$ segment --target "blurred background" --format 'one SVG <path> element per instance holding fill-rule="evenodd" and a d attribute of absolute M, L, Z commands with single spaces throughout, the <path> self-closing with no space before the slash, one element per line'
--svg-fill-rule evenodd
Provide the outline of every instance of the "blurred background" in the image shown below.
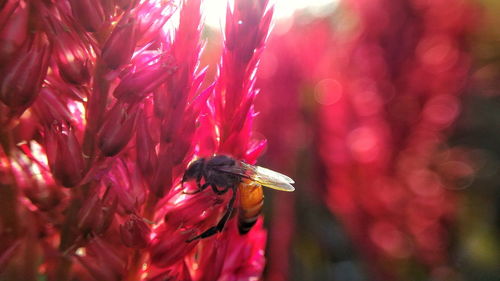
<path fill-rule="evenodd" d="M 257 84 L 261 91 L 257 101 L 257 133 L 268 139 L 268 147 L 258 164 L 289 175 L 296 180 L 296 192 L 289 194 L 266 191 L 265 220 L 269 234 L 265 280 L 328 280 L 351 281 L 386 280 L 500 280 L 500 191 L 499 187 L 500 135 L 500 98 L 500 0 L 325 0 L 316 2 L 295 0 L 276 2 L 276 22 L 260 65 Z M 220 22 L 217 12 L 224 12 L 224 5 L 210 1 L 205 37 L 219 37 Z M 205 49 L 203 65 L 215 65 L 219 46 L 211 39 Z"/>

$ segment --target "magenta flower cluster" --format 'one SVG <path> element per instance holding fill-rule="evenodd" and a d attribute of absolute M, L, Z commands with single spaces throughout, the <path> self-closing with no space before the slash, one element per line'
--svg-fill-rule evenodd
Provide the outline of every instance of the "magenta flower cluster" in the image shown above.
<path fill-rule="evenodd" d="M 257 280 L 263 271 L 266 233 L 260 220 L 248 235 L 239 235 L 234 218 L 229 220 L 223 232 L 210 238 L 186 242 L 217 223 L 224 212 L 229 198 L 207 191 L 192 195 L 185 194 L 179 183 L 187 165 L 195 158 L 221 153 L 254 163 L 267 143 L 252 136 L 252 121 L 256 114 L 253 105 L 257 91 L 254 86 L 256 68 L 268 34 L 272 13 L 266 0 L 237 0 L 227 11 L 223 51 L 214 83 L 205 83 L 206 69 L 200 69 L 200 55 L 203 50 L 201 0 L 168 1 L 164 0 L 1 0 L 0 9 L 0 280 L 7 280 L 145 280 Z"/>

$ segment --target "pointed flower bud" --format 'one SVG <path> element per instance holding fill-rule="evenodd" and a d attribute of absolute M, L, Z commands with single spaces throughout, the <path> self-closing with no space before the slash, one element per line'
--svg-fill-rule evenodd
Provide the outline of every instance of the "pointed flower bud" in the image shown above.
<path fill-rule="evenodd" d="M 131 138 L 134 131 L 138 112 L 137 107 L 129 107 L 125 104 L 117 103 L 108 114 L 98 134 L 98 146 L 105 156 L 113 156 L 117 154 L 127 145 Z"/>
<path fill-rule="evenodd" d="M 71 112 L 67 108 L 56 91 L 56 90 L 51 87 L 43 87 L 40 91 L 39 96 L 36 101 L 32 106 L 42 124 L 49 127 L 53 124 L 54 121 L 62 121 L 66 123 L 70 123 L 73 119 Z"/>
<path fill-rule="evenodd" d="M 0 100 L 13 109 L 23 108 L 29 106 L 35 99 L 40 89 L 43 80 L 47 72 L 49 57 L 49 49 L 48 44 L 39 37 L 27 46 L 12 60 L 10 64 L 1 69 L 0 86 Z"/>
<path fill-rule="evenodd" d="M 66 187 L 73 187 L 83 178 L 84 164 L 83 157 L 80 144 L 74 134 L 73 130 L 68 126 L 64 124 L 54 124 L 45 131 L 45 144 L 47 157 L 50 169 L 55 179 L 61 184 Z"/>
<path fill-rule="evenodd" d="M 85 29 L 87 31 L 91 32 L 95 32 L 99 30 L 105 20 L 105 16 L 104 11 L 99 0 L 69 0 L 73 16 Z"/>
<path fill-rule="evenodd" d="M 127 221 L 120 226 L 120 233 L 122 241 L 127 247 L 134 248 L 144 248 L 148 246 L 149 242 L 149 238 L 151 231 L 148 225 L 140 218 L 134 215 L 132 215 Z"/>
<path fill-rule="evenodd" d="M 103 47 L 102 52 L 102 58 L 109 68 L 116 69 L 123 65 L 128 64 L 133 54 L 136 44 L 137 39 L 136 36 L 136 26 L 135 19 L 129 16 L 125 16 L 116 26 L 106 42 Z"/>
<path fill-rule="evenodd" d="M 60 76 L 67 82 L 78 85 L 88 82 L 90 78 L 90 60 L 93 58 L 83 43 L 81 38 L 78 38 L 73 30 L 68 30 L 68 27 L 64 27 L 63 23 L 52 17 L 47 17 L 48 26 L 50 27 L 50 31 L 49 36 L 54 44 L 54 56 L 56 60 Z M 79 35 L 83 37 L 85 35 Z"/>
<path fill-rule="evenodd" d="M 23 1 L 16 2 L 14 1 L 8 1 L 7 5 L 0 12 L 0 17 L 5 19 L 4 25 L 0 24 L 0 64 L 5 61 L 11 58 L 14 53 L 17 52 L 26 40 L 28 32 L 28 5 Z"/>
<path fill-rule="evenodd" d="M 120 83 L 115 90 L 113 94 L 116 98 L 124 102 L 132 103 L 139 101 L 160 86 L 173 73 L 174 69 L 170 60 L 161 58 L 160 61 L 152 65 L 146 66 L 135 72 L 131 72 L 127 74 L 122 78 Z"/>

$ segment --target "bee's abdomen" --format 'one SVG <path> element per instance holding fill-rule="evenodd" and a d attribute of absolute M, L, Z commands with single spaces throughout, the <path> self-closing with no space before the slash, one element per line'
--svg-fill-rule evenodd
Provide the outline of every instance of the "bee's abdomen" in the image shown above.
<path fill-rule="evenodd" d="M 263 193 L 262 186 L 256 183 L 252 182 L 245 182 L 245 181 L 240 184 L 239 188 L 240 196 L 240 203 L 238 219 L 238 227 L 240 234 L 247 234 L 256 222 L 260 213 L 261 213 L 263 206 Z"/>

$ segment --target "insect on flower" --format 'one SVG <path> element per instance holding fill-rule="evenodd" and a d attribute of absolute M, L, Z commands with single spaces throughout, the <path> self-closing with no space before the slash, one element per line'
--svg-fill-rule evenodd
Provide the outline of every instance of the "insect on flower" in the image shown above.
<path fill-rule="evenodd" d="M 268 187 L 273 189 L 290 192 L 296 189 L 291 185 L 295 182 L 287 176 L 271 170 L 257 166 L 254 166 L 225 155 L 218 155 L 208 158 L 201 158 L 191 163 L 185 172 L 182 179 L 182 185 L 187 181 L 192 180 L 196 180 L 198 190 L 186 194 L 194 194 L 202 191 L 210 186 L 214 192 L 219 195 L 225 194 L 227 191 L 232 190 L 232 195 L 229 201 L 225 214 L 217 224 L 199 235 L 187 240 L 189 242 L 211 236 L 223 230 L 225 224 L 228 220 L 233 210 L 237 192 L 238 190 L 240 203 L 238 221 L 238 228 L 241 235 L 247 233 L 256 222 L 263 206 L 263 197 L 262 186 Z"/>

